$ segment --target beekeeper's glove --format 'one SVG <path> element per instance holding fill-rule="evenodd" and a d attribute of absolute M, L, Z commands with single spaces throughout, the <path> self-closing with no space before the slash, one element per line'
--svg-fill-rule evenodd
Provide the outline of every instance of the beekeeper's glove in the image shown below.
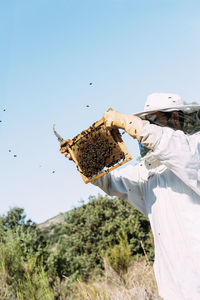
<path fill-rule="evenodd" d="M 104 113 L 103 117 L 104 123 L 106 127 L 117 127 L 124 130 L 131 136 L 134 138 L 140 139 L 140 136 L 143 126 L 147 122 L 138 117 L 130 114 L 123 114 L 110 108 L 109 109 L 108 111 Z"/>
<path fill-rule="evenodd" d="M 60 152 L 65 155 L 65 158 L 66 156 L 69 160 L 73 160 L 71 155 L 68 149 L 68 143 L 72 140 L 67 139 L 69 140 L 65 140 L 60 143 Z"/>

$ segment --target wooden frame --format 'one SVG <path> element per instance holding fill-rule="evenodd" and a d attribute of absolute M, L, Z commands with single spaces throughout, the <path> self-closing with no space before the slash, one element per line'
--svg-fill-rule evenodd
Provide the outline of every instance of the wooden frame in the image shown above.
<path fill-rule="evenodd" d="M 83 180 L 86 184 L 93 181 L 98 178 L 99 178 L 107 173 L 124 164 L 131 160 L 132 158 L 121 137 L 120 133 L 118 129 L 109 129 L 105 127 L 103 120 L 100 120 L 95 123 L 90 127 L 86 130 L 82 132 L 78 135 L 72 140 L 70 140 L 67 147 L 70 154 L 77 167 L 77 168 L 81 175 Z M 113 150 L 116 155 L 122 155 L 124 159 L 121 161 L 110 167 L 109 167 L 105 170 L 102 169 L 102 171 L 91 178 L 89 178 L 83 174 L 80 164 L 77 158 L 76 152 L 77 151 L 73 150 L 74 146 L 84 138 L 91 134 L 91 133 L 96 130 L 100 130 L 102 133 L 102 130 L 106 131 L 107 136 L 110 143 L 115 144 L 115 151 L 113 147 Z"/>

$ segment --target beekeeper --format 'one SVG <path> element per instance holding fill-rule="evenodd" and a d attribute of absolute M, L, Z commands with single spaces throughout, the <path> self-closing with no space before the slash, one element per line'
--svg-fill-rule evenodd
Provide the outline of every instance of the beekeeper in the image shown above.
<path fill-rule="evenodd" d="M 115 127 L 123 129 L 132 137 L 138 140 L 143 158 L 136 166 L 129 165 L 112 171 L 97 179 L 93 183 L 111 196 L 117 196 L 126 200 L 142 213 L 149 218 L 154 238 L 155 252 L 154 270 L 160 296 L 165 300 L 200 300 L 200 294 L 200 132 L 200 122 L 199 117 L 200 105 L 184 105 L 180 97 L 175 94 L 151 94 L 147 99 L 143 112 L 134 115 L 121 113 L 111 109 L 104 113 L 104 122 L 107 127 Z"/>
<path fill-rule="evenodd" d="M 199 122 L 198 113 L 200 106 L 190 106 L 184 105 L 180 97 L 175 94 L 151 94 L 147 99 L 143 112 L 135 115 L 123 114 L 110 109 L 103 116 L 106 126 L 110 127 L 114 126 L 123 129 L 131 136 L 139 141 L 141 150 L 150 149 L 137 166 L 129 165 L 123 168 L 115 170 L 97 179 L 93 183 L 111 196 L 117 196 L 127 201 L 149 218 L 154 238 L 155 250 L 155 257 L 154 270 L 160 296 L 165 300 L 200 300 L 200 294 L 200 132 L 188 135 L 183 132 L 184 118 L 186 118 L 189 129 L 195 123 L 194 127 L 199 128 Z"/>

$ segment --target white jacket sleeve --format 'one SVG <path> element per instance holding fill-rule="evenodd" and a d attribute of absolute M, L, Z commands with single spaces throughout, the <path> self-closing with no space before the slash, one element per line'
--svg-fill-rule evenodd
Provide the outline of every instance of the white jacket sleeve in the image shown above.
<path fill-rule="evenodd" d="M 92 183 L 100 188 L 109 195 L 112 196 L 116 196 L 127 201 L 143 214 L 147 216 L 145 204 L 144 200 L 142 196 L 139 183 L 139 179 L 138 166 L 127 165 L 129 166 L 116 170 L 116 169 L 109 173 L 108 173 L 92 182 Z"/>
<path fill-rule="evenodd" d="M 199 181 L 200 163 L 200 148 L 197 141 L 197 136 L 189 136 L 185 135 L 182 131 L 178 130 L 176 131 L 170 128 L 166 127 L 161 127 L 147 123 L 143 128 L 141 135 L 141 142 L 147 147 L 153 150 L 152 154 L 154 158 L 158 160 L 173 172 L 177 176 L 187 185 L 200 195 Z"/>

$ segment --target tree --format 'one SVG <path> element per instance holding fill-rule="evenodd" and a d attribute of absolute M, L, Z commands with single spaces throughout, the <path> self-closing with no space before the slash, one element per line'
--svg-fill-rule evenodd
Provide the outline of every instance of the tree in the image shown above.
<path fill-rule="evenodd" d="M 31 226 L 35 227 L 36 225 L 35 223 L 30 220 L 30 219 L 26 221 L 26 215 L 23 208 L 15 207 L 8 211 L 7 215 L 4 215 L 0 217 L 0 222 L 1 226 L 3 226 L 5 230 L 9 228 L 12 229 L 13 229 L 17 226 L 31 227 Z"/>

